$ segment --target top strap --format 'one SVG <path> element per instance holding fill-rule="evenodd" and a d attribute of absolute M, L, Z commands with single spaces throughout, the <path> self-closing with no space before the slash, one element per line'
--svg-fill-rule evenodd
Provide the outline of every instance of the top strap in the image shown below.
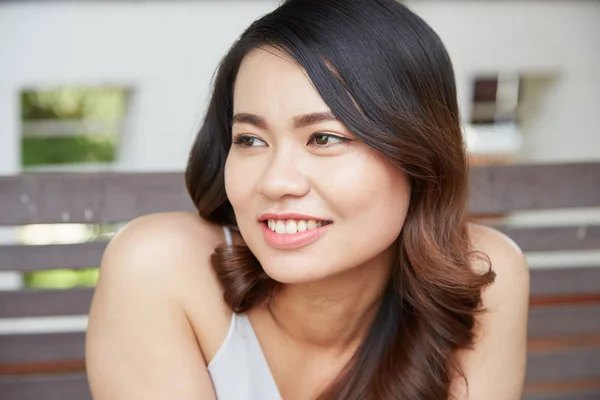
<path fill-rule="evenodd" d="M 225 237 L 226 242 L 228 246 L 232 246 L 233 244 L 231 232 L 229 227 L 225 226 L 223 226 L 223 229 Z"/>

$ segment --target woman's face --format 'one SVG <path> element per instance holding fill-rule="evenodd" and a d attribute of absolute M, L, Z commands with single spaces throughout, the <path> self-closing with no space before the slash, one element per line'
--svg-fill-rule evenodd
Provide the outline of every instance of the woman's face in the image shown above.
<path fill-rule="evenodd" d="M 407 177 L 375 151 L 360 141 L 339 121 L 331 113 L 302 68 L 288 56 L 273 49 L 256 49 L 249 53 L 242 62 L 235 85 L 232 133 L 233 143 L 226 162 L 225 177 L 226 191 L 235 213 L 240 231 L 246 243 L 270 277 L 283 283 L 300 283 L 314 281 L 347 271 L 377 259 L 391 247 L 401 231 L 410 199 L 410 189 Z"/>

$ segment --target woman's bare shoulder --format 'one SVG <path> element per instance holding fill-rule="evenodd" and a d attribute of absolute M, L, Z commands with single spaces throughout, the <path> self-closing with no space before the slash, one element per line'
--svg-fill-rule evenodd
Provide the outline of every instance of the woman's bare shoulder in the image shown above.
<path fill-rule="evenodd" d="M 468 227 L 472 249 L 489 257 L 492 270 L 498 275 L 527 273 L 528 270 L 523 253 L 516 243 L 510 238 L 492 227 L 471 223 Z M 473 264 L 473 268 L 478 271 L 489 269 L 490 265 L 485 262 Z"/>
<path fill-rule="evenodd" d="M 216 307 L 217 311 L 223 311 L 222 291 L 210 262 L 210 258 L 216 247 L 224 241 L 223 227 L 206 221 L 194 213 L 184 212 L 170 212 L 145 215 L 129 222 L 115 235 L 108 245 L 103 258 L 101 276 L 110 274 L 123 275 L 151 276 L 160 278 L 161 284 L 165 290 L 171 290 L 181 297 L 184 306 L 188 308 L 199 301 L 212 307 L 201 307 L 210 311 Z"/>
<path fill-rule="evenodd" d="M 113 269 L 118 269 L 120 273 L 144 273 L 163 274 L 168 281 L 179 281 L 183 274 L 188 274 L 195 270 L 206 272 L 209 258 L 214 249 L 223 239 L 223 234 L 221 228 L 208 222 L 193 214 L 181 212 L 144 215 L 129 222 L 119 230 L 109 243 L 104 253 L 103 266 L 107 268 L 101 273 L 111 273 Z"/>
<path fill-rule="evenodd" d="M 472 267 L 479 272 L 487 271 L 490 267 L 496 276 L 494 282 L 482 292 L 482 307 L 484 312 L 477 316 L 477 330 L 474 348 L 461 354 L 461 365 L 469 383 L 469 397 L 464 396 L 465 388 L 460 384 L 456 386 L 457 393 L 464 393 L 457 398 L 478 399 L 482 398 L 491 399 L 499 398 L 497 393 L 503 393 L 502 399 L 520 399 L 524 380 L 526 357 L 527 322 L 529 293 L 529 270 L 523 253 L 515 243 L 505 235 L 490 227 L 472 224 L 468 228 L 473 249 L 486 255 L 489 260 L 480 260 Z"/>
<path fill-rule="evenodd" d="M 105 250 L 100 269 L 100 277 L 91 306 L 86 345 L 86 360 L 91 388 L 96 399 L 126 398 L 130 399 L 189 398 L 215 398 L 206 366 L 208 356 L 206 350 L 218 345 L 227 333 L 229 316 L 217 279 L 210 265 L 210 257 L 215 247 L 224 240 L 221 228 L 188 213 L 167 213 L 144 216 L 131 221 L 116 234 Z"/>
<path fill-rule="evenodd" d="M 111 242 L 110 247 L 120 246 L 126 248 L 129 254 L 133 254 L 140 250 L 165 251 L 169 252 L 182 250 L 189 251 L 194 251 L 211 249 L 223 239 L 222 228 L 205 220 L 193 213 L 187 212 L 168 212 L 144 215 L 129 222 L 116 234 Z"/>

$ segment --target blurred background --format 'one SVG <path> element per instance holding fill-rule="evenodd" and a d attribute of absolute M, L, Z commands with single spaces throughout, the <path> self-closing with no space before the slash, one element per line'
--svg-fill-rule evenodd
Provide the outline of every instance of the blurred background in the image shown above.
<path fill-rule="evenodd" d="M 229 46 L 251 21 L 275 8 L 278 2 L 266 0 L 223 1 L 0 1 L 0 175 L 26 171 L 135 170 L 180 170 L 184 167 L 189 146 L 204 110 L 214 70 Z M 468 142 L 479 163 L 498 160 L 557 161 L 576 161 L 600 158 L 600 30 L 600 4 L 595 1 L 462 1 L 408 0 L 404 2 L 431 25 L 442 38 L 454 62 L 462 115 Z"/>
<path fill-rule="evenodd" d="M 255 19 L 278 6 L 276 0 L 213 1 L 130 1 L 0 1 L 0 176 L 32 172 L 182 171 L 207 102 L 212 77 L 219 61 L 236 37 Z M 453 59 L 465 136 L 474 164 L 569 162 L 600 160 L 600 1 L 485 1 L 409 0 L 403 1 L 439 33 Z M 52 227 L 38 226 L 0 230 L 0 241 L 20 240 L 35 244 L 76 240 L 90 235 L 90 227 L 61 225 Z M 21 284 L 17 275 L 6 285 Z M 0 285 L 12 278 L 0 277 Z M 94 228 L 91 235 L 105 230 Z"/>
<path fill-rule="evenodd" d="M 47 1 L 0 1 L 0 176 L 54 172 L 181 172 L 208 100 L 211 80 L 219 61 L 236 38 L 253 20 L 277 7 L 278 0 L 168 1 Z M 453 60 L 464 130 L 473 165 L 572 163 L 600 161 L 600 1 L 561 0 L 504 1 L 496 0 L 408 0 L 403 2 L 430 24 L 443 40 Z M 108 240 L 119 224 L 69 223 L 67 215 L 60 224 L 30 224 L 0 227 L 0 245 L 49 245 Z M 0 290 L 10 291 L 26 288 L 64 288 L 94 286 L 98 275 L 97 264 L 79 270 L 55 269 L 35 272 L 0 270 Z M 77 330 L 85 330 L 86 316 L 0 319 L 0 333 Z M 555 221 L 573 224 L 600 220 L 598 208 L 557 213 L 528 213 L 510 216 L 514 224 L 542 223 L 552 214 Z M 600 265 L 600 250 L 574 254 L 528 255 L 533 266 L 564 265 L 567 256 L 570 265 Z"/>

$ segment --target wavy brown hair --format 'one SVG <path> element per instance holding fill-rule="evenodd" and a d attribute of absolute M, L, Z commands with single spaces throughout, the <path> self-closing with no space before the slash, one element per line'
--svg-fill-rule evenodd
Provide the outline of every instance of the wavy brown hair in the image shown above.
<path fill-rule="evenodd" d="M 233 45 L 219 66 L 206 116 L 192 149 L 186 173 L 188 190 L 202 218 L 236 228 L 235 217 L 224 187 L 224 164 L 230 147 L 234 84 L 242 59 L 256 47 L 279 49 L 288 54 L 305 69 L 316 89 L 335 115 L 361 140 L 373 148 L 410 178 L 411 198 L 406 220 L 396 243 L 397 257 L 378 312 L 365 338 L 346 367 L 321 397 L 325 399 L 382 399 L 439 400 L 448 398 L 452 381 L 463 374 L 456 358 L 457 350 L 468 348 L 474 344 L 475 316 L 481 309 L 481 291 L 494 280 L 494 272 L 476 273 L 471 266 L 474 258 L 467 227 L 468 166 L 459 117 L 453 68 L 445 47 L 434 31 L 420 18 L 395 0 L 288 0 L 275 10 L 254 22 Z M 220 246 L 212 256 L 212 262 L 224 289 L 225 300 L 235 312 L 243 312 L 271 300 L 280 284 L 268 277 L 248 247 L 239 244 L 230 249 Z"/>

